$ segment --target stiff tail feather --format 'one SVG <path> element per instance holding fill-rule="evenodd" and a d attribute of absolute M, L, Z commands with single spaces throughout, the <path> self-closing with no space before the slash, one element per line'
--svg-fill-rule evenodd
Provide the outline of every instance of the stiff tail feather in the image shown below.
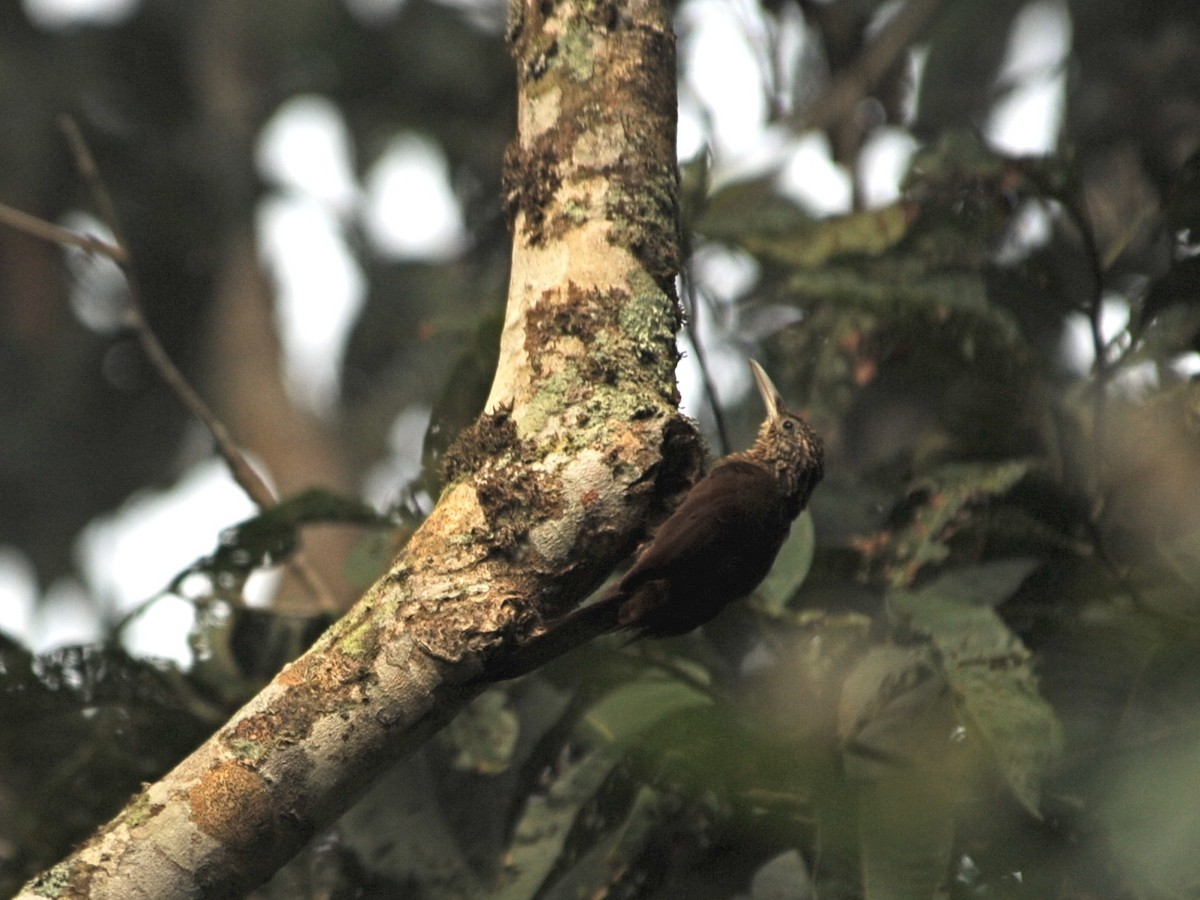
<path fill-rule="evenodd" d="M 559 618 L 550 620 L 545 624 L 544 629 L 511 653 L 489 664 L 487 674 L 497 680 L 507 680 L 532 672 L 593 638 L 619 630 L 631 624 L 621 621 L 625 594 L 618 587 L 597 601 L 581 607 Z"/>

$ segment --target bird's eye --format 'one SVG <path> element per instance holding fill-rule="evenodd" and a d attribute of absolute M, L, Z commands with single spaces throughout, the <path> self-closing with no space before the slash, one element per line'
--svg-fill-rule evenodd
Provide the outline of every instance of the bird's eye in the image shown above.
<path fill-rule="evenodd" d="M 793 431 L 795 427 L 795 422 L 789 419 L 785 419 L 781 426 L 787 431 Z"/>

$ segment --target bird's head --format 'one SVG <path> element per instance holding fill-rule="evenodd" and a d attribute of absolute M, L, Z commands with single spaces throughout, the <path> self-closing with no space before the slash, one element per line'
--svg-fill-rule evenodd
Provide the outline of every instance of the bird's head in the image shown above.
<path fill-rule="evenodd" d="M 821 439 L 800 415 L 788 411 L 778 390 L 761 366 L 752 359 L 750 363 L 756 383 L 767 410 L 766 418 L 760 427 L 756 441 L 748 454 L 761 463 L 773 469 L 779 479 L 783 491 L 795 508 L 796 515 L 803 509 L 816 486 L 823 476 L 824 450 Z"/>

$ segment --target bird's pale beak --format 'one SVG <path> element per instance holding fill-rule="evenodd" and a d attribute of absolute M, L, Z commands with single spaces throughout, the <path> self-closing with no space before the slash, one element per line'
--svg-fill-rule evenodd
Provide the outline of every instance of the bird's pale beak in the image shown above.
<path fill-rule="evenodd" d="M 749 360 L 756 383 L 766 407 L 769 419 L 776 420 L 782 418 L 786 411 L 786 407 L 779 392 L 763 368 L 754 360 Z"/>

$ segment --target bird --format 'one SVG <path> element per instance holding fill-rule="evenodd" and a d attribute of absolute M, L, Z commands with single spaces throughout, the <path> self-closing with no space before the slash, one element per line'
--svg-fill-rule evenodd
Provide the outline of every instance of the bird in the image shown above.
<path fill-rule="evenodd" d="M 824 449 L 820 438 L 801 415 L 788 411 L 780 393 L 761 365 L 750 359 L 750 367 L 767 412 L 751 448 L 722 457 L 690 490 L 648 541 L 613 588 L 596 601 L 549 622 L 513 659 L 508 669 L 519 674 L 537 667 L 571 649 L 587 635 L 626 630 L 634 637 L 665 637 L 682 635 L 712 620 L 731 602 L 751 593 L 766 577 L 797 516 L 804 509 L 824 473 Z"/>

